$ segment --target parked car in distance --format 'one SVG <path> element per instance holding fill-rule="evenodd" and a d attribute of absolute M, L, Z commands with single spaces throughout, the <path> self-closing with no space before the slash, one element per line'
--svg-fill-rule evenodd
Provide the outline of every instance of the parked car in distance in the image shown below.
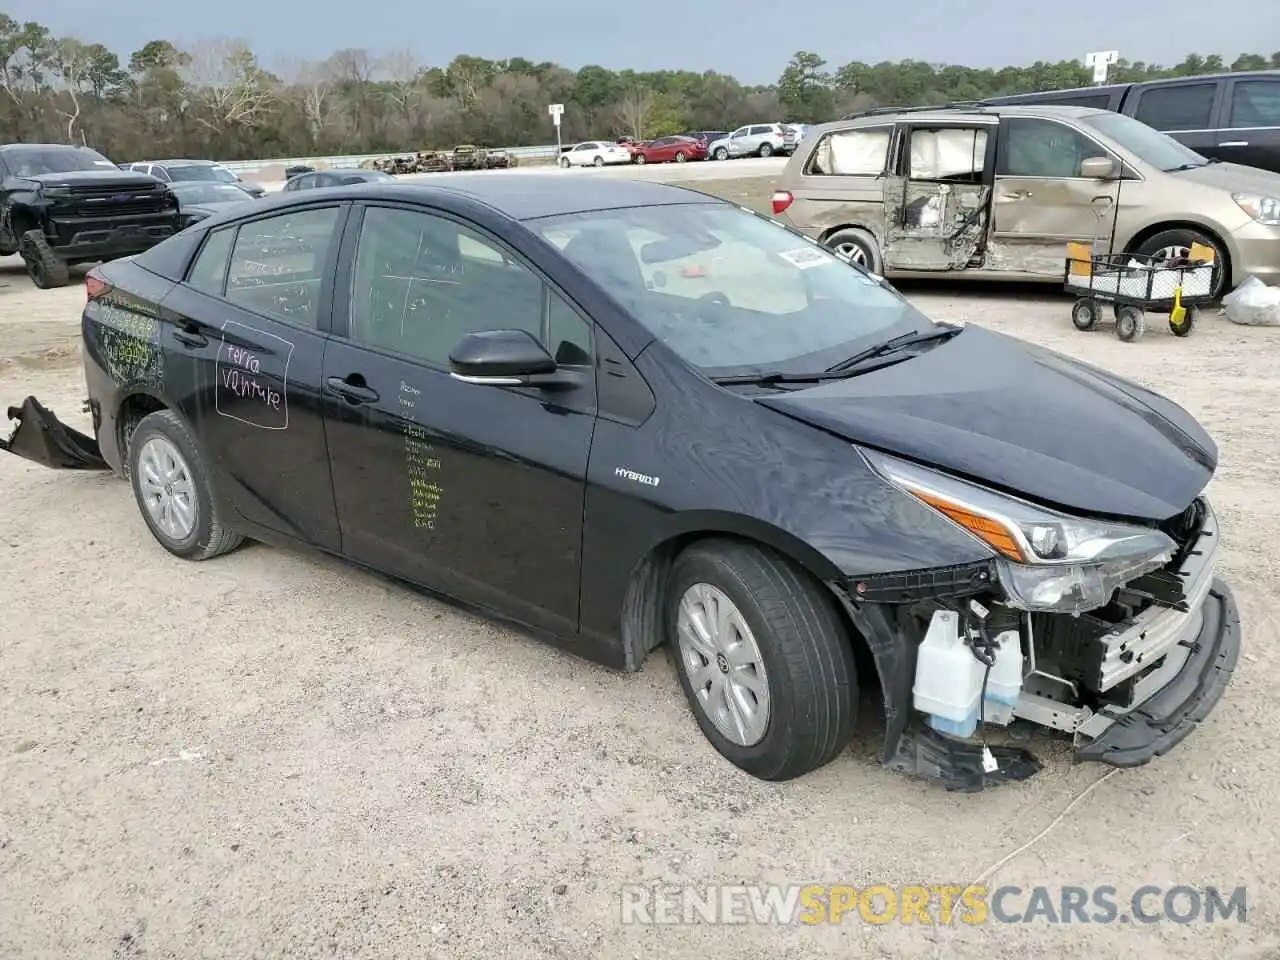
<path fill-rule="evenodd" d="M 284 170 L 286 181 L 302 174 L 314 172 L 315 168 L 311 166 L 303 164 L 289 166 Z"/>
<path fill-rule="evenodd" d="M 480 170 L 486 168 L 486 152 L 484 148 L 470 144 L 463 144 L 455 147 L 452 156 L 452 166 L 454 170 Z"/>
<path fill-rule="evenodd" d="M 767 157 L 784 151 L 785 131 L 781 123 L 747 125 L 739 128 L 727 136 L 708 144 L 708 152 L 711 159 L 722 160 L 748 156 Z"/>
<path fill-rule="evenodd" d="M 671 162 L 683 163 L 687 161 L 707 159 L 707 146 L 704 142 L 683 136 L 669 136 L 633 145 L 632 150 L 632 162 L 639 164 Z"/>
<path fill-rule="evenodd" d="M 65 286 L 69 281 L 69 266 L 140 253 L 181 229 L 178 202 L 166 186 L 150 175 L 123 170 L 100 153 L 86 147 L 61 144 L 18 143 L 0 145 L 0 257 L 19 253 L 35 286 L 42 289 Z"/>
<path fill-rule="evenodd" d="M 1091 107 L 1123 113 L 1169 135 L 1206 157 L 1280 172 L 1280 70 L 1273 70 L 1172 78 L 1136 83 L 1109 85 L 996 97 L 983 102 L 990 104 L 1055 104 Z"/>
<path fill-rule="evenodd" d="M 610 164 L 629 164 L 632 159 L 632 153 L 627 147 L 607 141 L 586 141 L 566 147 L 560 158 L 560 166 L 567 168 L 573 166 L 604 166 Z"/>
<path fill-rule="evenodd" d="M 246 182 L 228 168 L 215 162 L 206 160 L 161 160 L 155 161 L 135 162 L 127 165 L 129 169 L 151 175 L 167 183 L 188 181 L 217 182 L 230 184 L 255 197 L 265 196 L 267 191 L 260 184 Z"/>
<path fill-rule="evenodd" d="M 1171 261 L 1185 258 L 1197 242 L 1215 251 L 1215 296 L 1252 274 L 1269 283 L 1280 283 L 1280 174 L 1208 160 L 1170 137 L 1127 115 L 1084 107 L 1009 105 L 880 112 L 814 127 L 777 182 L 772 208 L 775 216 L 875 272 L 895 276 L 938 276 L 1064 282 L 1066 243 L 1103 237 L 1117 253 L 1137 253 Z"/>
<path fill-rule="evenodd" d="M 285 183 L 281 192 L 291 192 L 363 183 L 372 183 L 394 181 L 394 176 L 383 171 L 359 169 L 345 169 L 305 173 L 292 178 Z"/>
<path fill-rule="evenodd" d="M 567 650 L 633 672 L 662 644 L 698 726 L 725 759 L 760 779 L 789 780 L 845 752 L 854 733 L 860 676 L 884 698 L 885 765 L 968 790 L 1040 769 L 1017 748 L 986 747 L 980 723 L 1007 725 L 1014 717 L 1065 733 L 1078 758 L 1130 767 L 1165 753 L 1191 732 L 1223 696 L 1240 652 L 1239 612 L 1229 588 L 1215 577 L 1221 529 L 1204 492 L 1218 465 L 1216 444 L 1184 409 L 1128 380 L 979 326 L 933 324 L 887 284 L 774 221 L 700 192 L 627 178 L 494 177 L 481 173 L 274 197 L 194 227 L 137 257 L 91 269 L 81 327 L 88 402 L 96 433 L 80 449 L 129 479 L 144 524 L 164 551 L 197 562 L 231 551 L 245 538 L 316 548 L 514 621 Z M 74 438 L 37 402 L 28 402 L 8 452 L 55 465 L 46 437 Z M 122 346 L 137 316 L 149 339 Z M 994 658 L 991 686 L 979 656 Z"/>
<path fill-rule="evenodd" d="M 170 190 L 178 200 L 183 228 L 241 204 L 252 203 L 257 199 L 231 184 L 214 181 L 178 181 L 170 185 Z"/>
<path fill-rule="evenodd" d="M 783 144 L 780 153 L 787 155 L 791 155 L 803 140 L 807 131 L 813 125 L 807 124 L 801 124 L 789 123 L 784 125 Z"/>
<path fill-rule="evenodd" d="M 516 165 L 516 158 L 505 149 L 491 149 L 486 152 L 485 163 L 487 169 L 507 169 Z"/>
<path fill-rule="evenodd" d="M 726 131 L 694 131 L 683 134 L 692 139 L 699 140 L 709 145 L 711 143 L 717 140 L 728 136 L 730 134 Z"/>

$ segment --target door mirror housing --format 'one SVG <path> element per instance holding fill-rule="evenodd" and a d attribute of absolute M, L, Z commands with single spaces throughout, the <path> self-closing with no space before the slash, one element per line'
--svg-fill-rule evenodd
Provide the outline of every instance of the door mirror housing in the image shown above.
<path fill-rule="evenodd" d="M 449 357 L 452 377 L 463 382 L 499 386 L 543 385 L 549 379 L 554 379 L 558 371 L 557 363 L 540 342 L 526 331 L 518 329 L 498 329 L 468 334 L 452 350 Z"/>
<path fill-rule="evenodd" d="M 1103 180 L 1114 179 L 1117 171 L 1115 162 L 1112 158 L 1104 156 L 1085 158 L 1080 164 L 1080 176 L 1084 178 Z"/>

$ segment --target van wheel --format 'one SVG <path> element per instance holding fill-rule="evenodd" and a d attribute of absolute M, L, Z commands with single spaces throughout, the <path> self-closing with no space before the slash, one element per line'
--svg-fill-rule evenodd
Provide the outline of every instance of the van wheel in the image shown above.
<path fill-rule="evenodd" d="M 855 228 L 841 229 L 825 239 L 824 244 L 834 252 L 862 266 L 869 271 L 876 274 L 882 274 L 882 267 L 876 242 L 868 233 Z"/>
<path fill-rule="evenodd" d="M 1224 294 L 1230 273 L 1230 266 L 1226 252 L 1220 243 L 1205 233 L 1190 229 L 1179 228 L 1159 232 L 1146 239 L 1136 248 L 1135 253 L 1170 262 L 1189 258 L 1192 244 L 1207 246 L 1214 250 L 1215 262 L 1211 291 L 1214 301 Z"/>
<path fill-rule="evenodd" d="M 242 542 L 243 537 L 230 530 L 213 493 L 205 463 L 194 438 L 182 420 L 171 410 L 160 410 L 147 415 L 138 425 L 129 442 L 130 481 L 141 513 L 156 540 L 172 554 L 188 560 L 205 560 L 230 551 Z"/>
<path fill-rule="evenodd" d="M 668 626 L 679 681 L 702 732 L 720 754 L 747 773 L 768 781 L 788 781 L 829 763 L 846 747 L 853 735 L 857 702 L 856 671 L 850 639 L 843 629 L 832 597 L 801 570 L 770 550 L 730 540 L 713 540 L 693 545 L 676 559 L 672 572 Z"/>

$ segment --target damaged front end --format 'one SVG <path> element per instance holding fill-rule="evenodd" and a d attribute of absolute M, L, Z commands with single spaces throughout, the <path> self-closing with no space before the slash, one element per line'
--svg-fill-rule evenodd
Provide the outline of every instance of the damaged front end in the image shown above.
<path fill-rule="evenodd" d="M 7 417 L 18 422 L 8 440 L 0 439 L 0 450 L 53 469 L 84 470 L 111 470 L 110 466 L 102 456 L 96 440 L 60 422 L 56 416 L 32 396 L 28 396 L 20 406 L 7 408 Z"/>
<path fill-rule="evenodd" d="M 1175 747 L 1215 707 L 1230 681 L 1240 650 L 1240 622 L 1233 594 L 1214 574 L 1219 542 L 1218 522 L 1203 496 L 1171 520 L 1148 526 L 1069 517 L 958 481 L 894 458 L 868 455 L 873 468 L 894 485 L 941 512 L 992 547 L 992 560 L 946 569 L 859 578 L 835 586 L 843 604 L 870 647 L 883 687 L 887 727 L 883 764 L 902 773 L 940 779 L 948 789 L 970 791 L 1034 775 L 1043 765 L 1028 749 L 986 744 L 985 731 L 1021 720 L 1071 737 L 1074 757 L 1124 767 L 1141 765 Z"/>

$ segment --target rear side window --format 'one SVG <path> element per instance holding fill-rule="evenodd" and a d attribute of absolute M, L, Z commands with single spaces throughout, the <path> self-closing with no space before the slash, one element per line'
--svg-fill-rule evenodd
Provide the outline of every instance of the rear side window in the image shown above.
<path fill-rule="evenodd" d="M 335 206 L 287 213 L 240 225 L 231 255 L 225 295 L 226 299 L 256 313 L 291 323 L 314 328 L 319 317 L 321 285 L 340 210 Z"/>
<path fill-rule="evenodd" d="M 987 148 L 987 130 L 982 128 L 943 127 L 935 128 L 917 127 L 909 130 L 905 153 L 908 159 L 907 172 L 911 180 L 966 182 L 981 180 Z"/>
<path fill-rule="evenodd" d="M 807 176 L 876 176 L 884 172 L 892 131 L 891 127 L 875 128 L 833 132 L 823 137 L 814 149 L 804 171 Z"/>
<path fill-rule="evenodd" d="M 1202 83 L 1152 88 L 1141 93 L 1135 118 L 1160 131 L 1203 130 L 1211 127 L 1213 106 L 1217 89 L 1216 83 Z"/>
<path fill-rule="evenodd" d="M 204 245 L 194 261 L 187 279 L 187 284 L 198 291 L 214 296 L 222 296 L 227 264 L 235 234 L 235 227 L 227 227 L 212 232 L 207 238 Z"/>
<path fill-rule="evenodd" d="M 1233 86 L 1229 122 L 1229 126 L 1236 128 L 1259 127 L 1280 127 L 1280 80 L 1237 80 Z"/>
<path fill-rule="evenodd" d="M 1111 99 L 1108 95 L 1088 95 L 1084 96 L 1066 97 L 1060 99 L 1056 99 L 1051 102 L 1056 105 L 1098 109 L 1108 109 Z"/>

